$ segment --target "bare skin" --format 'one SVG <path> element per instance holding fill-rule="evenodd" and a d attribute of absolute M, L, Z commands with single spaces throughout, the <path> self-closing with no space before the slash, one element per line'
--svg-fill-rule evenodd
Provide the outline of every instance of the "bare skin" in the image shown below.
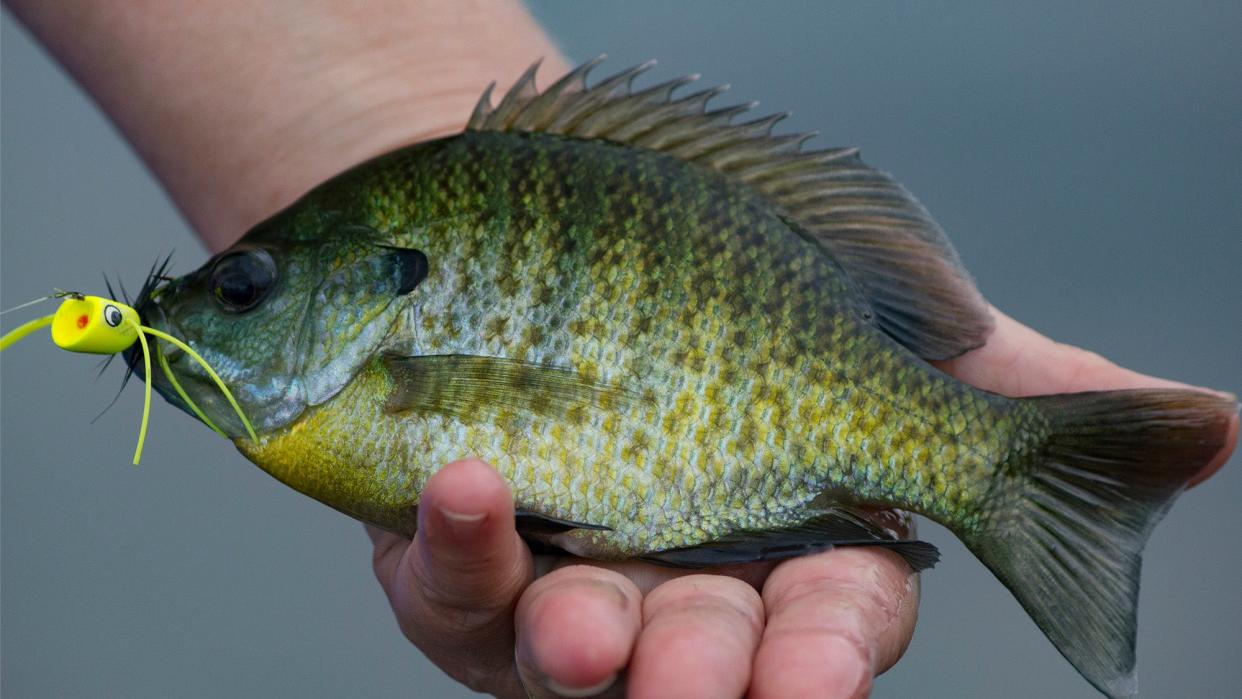
<path fill-rule="evenodd" d="M 568 68 L 552 44 L 516 1 L 359 2 L 354 0 L 251 3 L 240 0 L 137 2 L 7 0 L 10 7 L 95 98 L 139 152 L 210 249 L 218 250 L 322 180 L 369 156 L 460 129 L 482 87 L 495 78 L 502 89 L 535 59 L 544 57 L 544 84 Z M 407 637 L 447 673 L 473 688 L 505 697 L 615 695 L 689 697 L 867 696 L 874 676 L 898 661 L 913 634 L 918 598 L 918 581 L 899 558 L 881 550 L 837 550 L 769 566 L 686 574 L 641 564 L 593 564 L 569 558 L 534 558 L 514 530 L 512 500 L 505 482 L 481 461 L 461 461 L 445 466 L 429 483 L 422 502 L 418 534 L 413 541 L 371 529 L 375 572 Z M 945 370 L 978 387 L 1010 395 L 1167 385 L 1172 383 L 1132 373 L 1081 349 L 1060 345 L 998 313 L 998 329 L 986 346 L 945 365 Z M 1228 445 L 1198 480 L 1222 466 L 1237 443 L 1237 418 Z"/>

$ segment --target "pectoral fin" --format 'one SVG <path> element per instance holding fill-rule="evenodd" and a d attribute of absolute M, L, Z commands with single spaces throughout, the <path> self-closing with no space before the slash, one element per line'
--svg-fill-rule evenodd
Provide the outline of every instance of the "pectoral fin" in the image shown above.
<path fill-rule="evenodd" d="M 770 530 L 742 531 L 713 541 L 689 547 L 669 549 L 642 556 L 648 562 L 675 567 L 694 568 L 784 559 L 822 551 L 841 546 L 877 546 L 891 550 L 901 556 L 916 572 L 930 568 L 939 560 L 939 552 L 933 544 L 914 540 L 900 540 L 847 510 L 830 510 L 792 528 Z"/>
<path fill-rule="evenodd" d="M 465 419 L 491 414 L 500 408 L 554 417 L 564 417 L 576 411 L 614 409 L 628 402 L 633 396 L 621 388 L 585 378 L 571 369 L 529 363 L 507 358 L 467 355 L 389 356 L 383 360 L 395 386 L 384 407 L 389 412 L 410 411 L 445 415 Z"/>

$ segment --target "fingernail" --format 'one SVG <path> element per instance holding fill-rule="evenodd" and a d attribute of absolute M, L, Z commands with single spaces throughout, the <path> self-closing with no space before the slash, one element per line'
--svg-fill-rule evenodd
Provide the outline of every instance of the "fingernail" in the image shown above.
<path fill-rule="evenodd" d="M 597 684 L 582 688 L 574 688 L 566 687 L 549 678 L 545 678 L 543 683 L 548 690 L 559 696 L 569 699 L 577 699 L 595 696 L 609 689 L 617 681 L 617 674 L 613 673 Z"/>
<path fill-rule="evenodd" d="M 439 511 L 451 532 L 454 536 L 463 537 L 472 535 L 480 529 L 486 517 L 486 512 L 474 513 L 461 513 L 440 507 Z"/>

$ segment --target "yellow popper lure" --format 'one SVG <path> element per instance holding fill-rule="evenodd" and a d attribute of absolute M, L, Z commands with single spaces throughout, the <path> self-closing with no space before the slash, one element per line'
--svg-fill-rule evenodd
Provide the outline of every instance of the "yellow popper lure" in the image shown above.
<path fill-rule="evenodd" d="M 166 341 L 183 351 L 201 366 L 220 390 L 238 416 L 251 439 L 257 441 L 254 429 L 236 400 L 220 377 L 198 353 L 182 341 L 166 333 L 142 324 L 138 312 L 128 305 L 106 298 L 67 292 L 57 312 L 25 323 L 0 337 L 0 351 L 50 324 L 52 341 L 62 349 L 73 352 L 95 354 L 114 354 L 127 350 L 137 341 L 142 347 L 145 383 L 143 413 L 133 463 L 139 463 L 148 427 L 152 384 L 151 357 L 152 344 L 161 369 L 178 395 L 207 426 L 222 436 L 228 436 L 208 418 L 180 386 L 159 347 L 158 340 Z M 157 342 L 149 344 L 146 335 L 157 338 Z"/>

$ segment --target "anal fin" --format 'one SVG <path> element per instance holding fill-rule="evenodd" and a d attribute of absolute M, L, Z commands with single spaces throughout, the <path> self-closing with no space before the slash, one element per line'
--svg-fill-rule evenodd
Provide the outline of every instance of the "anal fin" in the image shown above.
<path fill-rule="evenodd" d="M 888 549 L 901 556 L 916 572 L 931 568 L 940 559 L 936 546 L 923 541 L 898 539 L 847 510 L 830 510 L 794 527 L 768 530 L 743 530 L 715 540 L 692 546 L 668 549 L 640 557 L 649 562 L 672 567 L 695 568 L 786 559 L 827 550 L 842 546 L 876 546 Z"/>

